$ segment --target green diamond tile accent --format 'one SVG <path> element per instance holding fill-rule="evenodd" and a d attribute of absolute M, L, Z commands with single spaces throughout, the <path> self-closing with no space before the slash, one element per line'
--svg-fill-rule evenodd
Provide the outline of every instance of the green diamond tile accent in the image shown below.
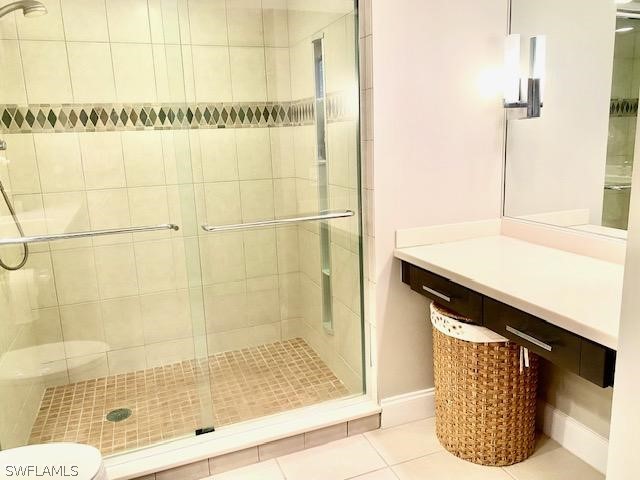
<path fill-rule="evenodd" d="M 85 126 L 87 125 L 88 120 L 88 116 L 84 109 L 80 110 L 79 119 L 82 125 Z"/>
<path fill-rule="evenodd" d="M 29 127 L 34 127 L 33 126 L 35 122 L 35 117 L 31 110 L 29 110 L 25 116 L 25 119 Z"/>
<path fill-rule="evenodd" d="M 50 110 L 48 116 L 47 114 L 47 119 L 52 127 L 56 127 L 55 126 L 57 119 L 57 118 L 53 110 Z"/>
<path fill-rule="evenodd" d="M 16 124 L 19 128 L 21 128 L 24 121 L 24 117 L 20 111 L 19 110 L 15 113 L 14 118 L 14 120 Z"/>
<path fill-rule="evenodd" d="M 61 110 L 59 114 L 58 119 L 62 126 L 65 127 L 66 127 L 67 117 L 64 111 Z"/>
<path fill-rule="evenodd" d="M 2 115 L 2 122 L 5 126 L 8 129 L 11 124 L 12 118 L 8 110 L 5 110 Z"/>
<path fill-rule="evenodd" d="M 266 127 L 311 124 L 315 121 L 314 100 L 309 98 L 290 102 L 252 102 L 184 104 L 83 104 L 49 106 L 51 105 L 28 105 L 22 106 L 0 105 L 0 128 L 4 133 L 21 132 L 44 132 L 128 130 L 163 128 L 181 129 L 198 128 L 240 128 L 248 126 Z M 344 95 L 336 94 L 327 98 L 327 121 L 341 121 L 348 117 L 349 108 Z M 611 104 L 612 115 L 638 111 L 638 101 L 617 100 Z"/>
<path fill-rule="evenodd" d="M 41 111 L 43 110 L 39 110 L 36 116 L 36 121 L 42 129 L 45 126 L 46 118 L 45 114 Z"/>

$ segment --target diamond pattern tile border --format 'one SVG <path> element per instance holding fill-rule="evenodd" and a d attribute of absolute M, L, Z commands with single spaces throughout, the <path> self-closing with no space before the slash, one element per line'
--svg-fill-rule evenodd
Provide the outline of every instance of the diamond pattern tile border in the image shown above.
<path fill-rule="evenodd" d="M 633 116 L 637 116 L 638 112 L 639 99 L 612 99 L 610 103 L 610 116 L 615 117 Z"/>
<path fill-rule="evenodd" d="M 0 130 L 4 133 L 97 132 L 102 131 L 152 130 L 219 128 L 270 127 L 309 125 L 315 123 L 315 103 L 313 98 L 287 102 L 266 102 L 171 104 L 107 104 L 9 105 L 0 105 Z M 355 117 L 347 104 L 345 94 L 333 94 L 327 98 L 327 117 L 329 122 L 340 121 Z"/>

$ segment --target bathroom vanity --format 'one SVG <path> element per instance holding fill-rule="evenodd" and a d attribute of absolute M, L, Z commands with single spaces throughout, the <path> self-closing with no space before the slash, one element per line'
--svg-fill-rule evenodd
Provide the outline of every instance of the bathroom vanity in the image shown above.
<path fill-rule="evenodd" d="M 602 387 L 613 385 L 624 266 L 620 264 L 541 245 L 503 234 L 499 222 L 494 222 L 480 234 L 453 235 L 449 241 L 441 236 L 436 241 L 428 228 L 412 242 L 399 242 L 394 255 L 402 261 L 402 281 L 416 292 L 470 318 L 548 360 Z"/>

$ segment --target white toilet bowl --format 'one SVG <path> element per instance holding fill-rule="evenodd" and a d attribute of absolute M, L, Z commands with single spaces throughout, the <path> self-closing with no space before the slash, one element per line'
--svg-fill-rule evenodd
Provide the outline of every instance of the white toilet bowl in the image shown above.
<path fill-rule="evenodd" d="M 108 480 L 99 449 L 87 445 L 72 443 L 49 443 L 45 444 L 32 445 L 6 450 L 0 452 L 0 479 L 41 479 L 55 480 L 60 479 L 91 480 Z"/>

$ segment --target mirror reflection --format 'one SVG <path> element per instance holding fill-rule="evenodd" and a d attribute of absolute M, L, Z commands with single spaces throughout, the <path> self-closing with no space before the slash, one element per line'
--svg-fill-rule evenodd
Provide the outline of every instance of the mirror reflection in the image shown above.
<path fill-rule="evenodd" d="M 544 88 L 544 104 L 540 118 L 523 119 L 508 112 L 504 212 L 505 216 L 624 238 L 628 222 L 631 181 L 635 152 L 640 82 L 640 2 L 603 1 L 586 3 L 575 0 L 551 1 L 512 0 L 511 32 L 522 36 L 521 53 L 523 66 L 527 61 L 529 37 L 544 35 L 547 43 Z"/>

